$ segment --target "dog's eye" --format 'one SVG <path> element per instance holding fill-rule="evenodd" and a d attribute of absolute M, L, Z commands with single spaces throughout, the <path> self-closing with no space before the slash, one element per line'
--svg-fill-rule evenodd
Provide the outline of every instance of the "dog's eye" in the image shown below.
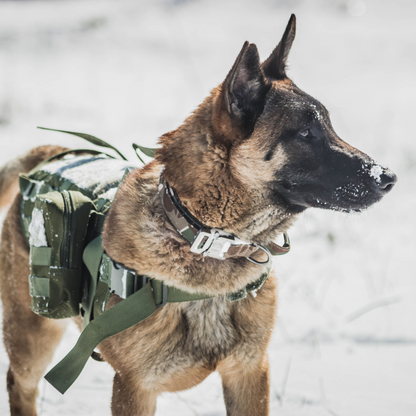
<path fill-rule="evenodd" d="M 306 129 L 298 133 L 304 138 L 306 138 L 310 137 L 311 133 L 310 135 L 310 129 Z"/>

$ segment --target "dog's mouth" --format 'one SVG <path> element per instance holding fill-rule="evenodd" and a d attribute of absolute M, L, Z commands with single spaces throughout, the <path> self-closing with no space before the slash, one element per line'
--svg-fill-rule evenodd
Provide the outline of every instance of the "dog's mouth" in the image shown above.
<path fill-rule="evenodd" d="M 291 183 L 283 180 L 274 184 L 274 189 L 275 193 L 284 198 L 287 202 L 294 210 L 299 211 L 311 207 L 326 209 L 342 212 L 360 212 L 368 208 L 382 199 L 387 193 L 391 191 L 397 180 L 396 175 L 390 170 L 375 163 L 362 164 L 362 168 L 357 171 L 353 180 L 348 176 L 343 178 L 335 175 L 328 175 L 328 178 L 319 177 L 315 179 L 307 178 L 303 181 L 298 177 L 296 183 Z"/>

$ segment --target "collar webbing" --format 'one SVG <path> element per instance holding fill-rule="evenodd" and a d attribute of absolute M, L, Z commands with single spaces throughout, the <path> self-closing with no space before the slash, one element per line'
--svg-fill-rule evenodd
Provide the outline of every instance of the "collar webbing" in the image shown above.
<path fill-rule="evenodd" d="M 246 242 L 233 235 L 222 230 L 208 227 L 199 222 L 183 205 L 173 188 L 170 186 L 164 177 L 162 168 L 160 175 L 158 191 L 164 211 L 168 218 L 171 224 L 182 237 L 191 245 L 190 251 L 199 254 L 222 260 L 233 257 L 243 257 L 252 262 L 259 265 L 269 265 L 271 262 L 271 256 L 285 254 L 290 251 L 290 242 L 287 234 L 284 231 L 284 245 L 280 246 L 274 243 L 267 246 Z M 257 256 L 267 254 L 267 260 L 263 261 L 259 261 L 253 257 Z"/>

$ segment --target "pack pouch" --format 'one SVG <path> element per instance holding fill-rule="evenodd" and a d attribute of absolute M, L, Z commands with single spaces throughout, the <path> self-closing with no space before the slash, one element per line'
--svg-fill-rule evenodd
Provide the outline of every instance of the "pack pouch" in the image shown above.
<path fill-rule="evenodd" d="M 82 256 L 85 245 L 86 232 L 93 204 L 90 198 L 77 191 L 65 191 L 59 192 L 55 191 L 37 195 L 34 204 L 31 221 L 29 227 L 30 263 L 30 274 L 29 279 L 32 311 L 44 317 L 58 319 L 71 317 L 79 314 L 82 295 L 82 279 L 84 266 Z"/>

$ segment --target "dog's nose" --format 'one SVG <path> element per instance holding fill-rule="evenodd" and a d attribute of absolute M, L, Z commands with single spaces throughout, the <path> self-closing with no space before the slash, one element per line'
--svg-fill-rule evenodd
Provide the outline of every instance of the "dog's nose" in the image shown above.
<path fill-rule="evenodd" d="M 378 186 L 380 190 L 384 193 L 386 193 L 390 191 L 393 187 L 397 181 L 397 176 L 392 172 L 388 170 L 387 170 L 379 176 Z"/>

